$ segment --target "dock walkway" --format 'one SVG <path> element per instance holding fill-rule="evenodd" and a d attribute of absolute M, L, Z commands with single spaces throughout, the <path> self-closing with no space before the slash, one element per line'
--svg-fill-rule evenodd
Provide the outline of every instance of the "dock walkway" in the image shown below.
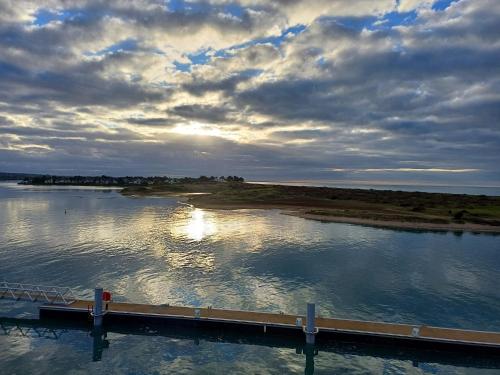
<path fill-rule="evenodd" d="M 145 320 L 164 321 L 171 323 L 185 323 L 203 326 L 250 329 L 264 333 L 275 332 L 291 334 L 303 334 L 306 317 L 299 315 L 295 315 L 207 308 L 110 302 L 104 316 L 104 321 L 110 320 L 131 321 Z M 339 337 L 361 340 L 371 339 L 389 341 L 408 342 L 419 345 L 431 345 L 491 349 L 500 351 L 500 332 L 488 332 L 414 325 L 316 317 L 315 324 L 318 334 L 318 338 Z M 93 307 L 93 301 L 77 300 L 68 304 L 48 304 L 40 306 L 40 317 L 63 317 L 77 319 L 86 319 Z"/>

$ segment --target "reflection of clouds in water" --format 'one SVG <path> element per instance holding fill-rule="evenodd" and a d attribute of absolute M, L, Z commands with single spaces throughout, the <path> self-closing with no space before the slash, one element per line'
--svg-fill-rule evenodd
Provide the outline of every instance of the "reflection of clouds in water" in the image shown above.
<path fill-rule="evenodd" d="M 288 305 L 289 295 L 287 295 L 286 288 L 282 284 L 281 280 L 277 278 L 269 279 L 258 279 L 249 277 L 245 280 L 248 286 L 248 291 L 254 300 L 256 308 L 268 308 L 272 305 L 275 309 L 284 308 Z"/>
<path fill-rule="evenodd" d="M 0 276 L 17 281 L 33 281 L 33 274 L 50 283 L 73 287 L 88 298 L 92 298 L 92 288 L 99 284 L 112 291 L 116 299 L 148 303 L 222 307 L 236 309 L 278 311 L 302 314 L 308 301 L 315 301 L 320 315 L 353 318 L 419 322 L 479 329 L 497 329 L 499 312 L 497 299 L 498 238 L 465 234 L 457 239 L 451 235 L 400 232 L 343 224 L 326 224 L 280 214 L 278 210 L 203 210 L 177 205 L 170 199 L 130 199 L 111 192 L 112 199 L 99 199 L 105 194 L 82 192 L 83 198 L 74 197 L 74 192 L 62 192 L 47 194 L 39 192 L 33 200 L 27 192 L 21 199 L 0 199 Z M 252 368 L 257 373 L 303 373 L 304 357 L 292 351 L 241 345 L 202 343 L 198 347 L 188 340 L 171 340 L 153 337 L 142 339 L 111 335 L 113 356 L 104 353 L 104 361 L 95 366 L 103 373 L 144 371 L 174 372 L 186 369 L 202 372 L 246 372 Z M 87 340 L 73 345 L 73 339 L 40 350 L 31 338 L 12 342 L 0 339 L 0 363 L 5 341 L 14 347 L 4 355 L 23 363 L 20 373 L 43 372 L 54 367 L 63 368 L 74 360 L 84 367 L 75 369 L 85 372 L 90 352 L 75 350 L 88 345 Z M 412 372 L 411 362 L 381 360 L 368 357 L 320 354 L 316 359 L 317 368 L 387 373 Z M 45 356 L 44 367 L 37 368 L 33 356 Z M 64 207 L 72 205 L 65 216 Z"/>
<path fill-rule="evenodd" d="M 208 244 L 219 241 L 231 243 L 238 243 L 238 249 L 247 252 L 259 252 L 269 247 L 270 241 L 296 243 L 303 243 L 313 241 L 317 242 L 325 239 L 325 233 L 321 231 L 314 231 L 307 233 L 308 227 L 315 224 L 296 217 L 282 215 L 276 210 L 207 210 L 183 206 L 176 209 L 172 216 L 168 221 L 171 236 L 177 240 L 190 240 L 200 242 L 204 241 Z"/>
<path fill-rule="evenodd" d="M 150 303 L 159 304 L 166 303 L 175 297 L 176 288 L 175 281 L 164 277 L 159 277 L 147 271 L 134 275 L 132 288 L 134 289 L 134 292 L 141 296 L 141 299 Z M 125 292 L 130 293 L 130 289 Z"/>
<path fill-rule="evenodd" d="M 6 241 L 25 242 L 32 240 L 34 235 L 38 236 L 43 229 L 43 226 L 33 225 L 35 224 L 32 219 L 33 214 L 44 217 L 49 209 L 49 202 L 32 200 L 26 201 L 17 199 L 15 200 L 0 200 L 0 224 L 2 236 L 6 236 Z"/>
<path fill-rule="evenodd" d="M 215 261 L 215 257 L 213 254 L 209 254 L 192 251 L 186 252 L 180 252 L 170 251 L 165 254 L 165 258 L 170 268 L 178 269 L 183 268 L 198 268 L 204 271 L 209 272 L 214 270 Z"/>
<path fill-rule="evenodd" d="M 0 335 L 0 363 L 10 358 L 27 354 L 32 350 L 32 339 L 29 337 L 19 337 L 20 335 L 11 334 L 13 335 L 8 336 L 2 332 Z"/>
<path fill-rule="evenodd" d="M 481 291 L 481 286 L 479 280 L 479 271 L 469 266 L 469 269 L 464 268 L 462 265 L 456 262 L 452 262 L 444 269 L 446 280 L 454 289 L 458 287 L 460 289 L 467 288 L 471 293 Z"/>
<path fill-rule="evenodd" d="M 5 207 L 3 208 L 5 211 L 7 221 L 16 220 L 23 217 L 28 216 L 33 213 L 38 213 L 49 210 L 49 202 L 42 200 L 30 200 L 26 201 L 22 200 L 6 200 L 4 201 L 0 201 Z"/>
<path fill-rule="evenodd" d="M 129 279 L 123 280 L 117 284 L 113 290 L 117 295 L 126 296 L 125 300 L 141 303 L 160 304 L 166 304 L 196 306 L 205 306 L 209 305 L 207 297 L 210 293 L 210 288 L 205 287 L 200 287 L 198 283 L 189 283 L 189 280 L 179 278 L 177 274 L 174 278 L 167 270 L 164 273 L 154 272 L 150 269 L 144 269 L 131 275 Z"/>
<path fill-rule="evenodd" d="M 399 320 L 413 319 L 438 324 L 440 317 L 450 316 L 444 306 L 464 311 L 449 317 L 450 323 L 462 324 L 459 316 L 465 316 L 475 323 L 475 328 L 497 324 L 498 309 L 492 299 L 496 292 L 495 280 L 498 263 L 496 239 L 484 236 L 472 237 L 466 234 L 459 239 L 441 234 L 399 232 L 345 224 L 320 223 L 282 214 L 277 210 L 207 210 L 177 205 L 173 199 L 130 199 L 113 192 L 108 195 L 115 199 L 101 199 L 104 193 L 80 192 L 84 199 L 74 197 L 74 192 L 62 192 L 48 194 L 42 193 L 0 200 L 0 205 L 10 202 L 7 211 L 0 212 L 0 222 L 14 229 L 6 236 L 0 236 L 1 272 L 5 278 L 20 281 L 33 281 L 33 273 L 41 277 L 41 281 L 70 286 L 91 297 L 92 288 L 98 283 L 114 292 L 115 297 L 136 302 L 165 303 L 275 311 L 302 312 L 307 301 L 316 301 L 322 314 L 348 317 Z M 42 202 L 39 210 L 29 210 L 32 202 Z M 484 249 L 478 257 L 471 249 L 478 248 Z M 65 206 L 71 207 L 64 216 Z M 29 242 L 19 243 L 24 238 Z"/>
<path fill-rule="evenodd" d="M 423 274 L 421 272 L 413 271 L 408 274 L 408 276 L 409 282 L 414 290 L 421 290 L 425 288 L 426 286 L 426 281 Z"/>
<path fill-rule="evenodd" d="M 299 353 L 292 347 L 279 347 L 221 341 L 206 340 L 195 331 L 183 331 L 175 332 L 176 338 L 154 335 L 155 328 L 146 328 L 147 335 L 125 333 L 127 327 L 121 326 L 122 332 L 107 332 L 107 339 L 109 346 L 102 348 L 102 359 L 98 362 L 91 362 L 95 348 L 92 335 L 88 331 L 73 330 L 69 329 L 59 334 L 57 340 L 37 337 L 3 336 L 0 330 L 0 359 L 4 372 L 22 374 L 87 374 L 89 369 L 100 374 L 172 373 L 235 374 L 303 374 L 307 359 L 304 354 Z M 342 352 L 342 346 L 338 352 L 320 349 L 318 355 L 314 357 L 315 373 L 398 374 L 405 373 L 470 373 L 471 369 L 421 362 L 415 367 L 413 361 L 379 357 L 369 353 L 357 354 Z M 485 369 L 487 373 L 497 372 Z"/>
<path fill-rule="evenodd" d="M 84 365 L 88 365 L 88 358 L 92 355 L 89 351 L 90 345 L 82 343 L 82 339 L 88 341 L 87 337 L 77 334 L 69 334 L 70 337 L 62 338 L 53 336 L 49 339 L 36 337 L 35 334 L 31 337 L 16 335 L 7 336 L 0 334 L 0 359 L 2 374 L 33 374 L 82 373 Z M 74 342 L 71 340 L 76 336 L 81 336 Z M 21 327 L 22 331 L 28 329 L 27 327 Z M 70 340 L 67 343 L 65 339 Z"/>

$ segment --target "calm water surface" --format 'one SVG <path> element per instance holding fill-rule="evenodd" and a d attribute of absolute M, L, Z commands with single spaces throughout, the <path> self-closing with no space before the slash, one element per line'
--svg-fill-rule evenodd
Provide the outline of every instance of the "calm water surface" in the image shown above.
<path fill-rule="evenodd" d="M 320 315 L 350 318 L 426 324 L 482 330 L 500 330 L 500 237 L 487 235 L 397 231 L 344 224 L 314 222 L 280 214 L 274 210 L 249 210 L 227 211 L 195 209 L 174 199 L 127 198 L 112 190 L 18 186 L 13 183 L 0 183 L 0 278 L 9 281 L 69 286 L 81 297 L 92 298 L 92 288 L 99 284 L 112 291 L 116 300 L 150 303 L 162 303 L 295 313 L 304 313 L 306 301 L 317 301 Z M 101 362 L 93 362 L 94 340 L 87 330 L 70 327 L 35 327 L 21 321 L 2 321 L 0 332 L 0 374 L 48 373 L 57 374 L 97 372 L 141 374 L 154 373 L 305 373 L 306 357 L 287 344 L 272 346 L 265 342 L 244 342 L 238 339 L 213 339 L 194 332 L 160 333 L 146 329 L 139 332 L 109 331 Z M 418 353 L 402 355 L 394 350 L 382 355 L 376 350 L 350 347 L 319 351 L 314 360 L 315 374 L 339 373 L 420 374 L 499 374 L 498 363 L 493 369 L 462 358 L 420 358 Z M 31 318 L 36 310 L 31 304 L 0 301 L 0 316 Z"/>
<path fill-rule="evenodd" d="M 278 184 L 296 186 L 315 186 L 339 188 L 358 189 L 388 190 L 414 192 L 442 193 L 459 194 L 479 195 L 496 196 L 500 196 L 500 186 L 483 186 L 437 185 L 419 185 L 397 184 L 365 182 L 358 182 L 358 183 L 339 181 L 320 180 L 302 180 L 298 181 L 256 181 L 250 183 L 263 184 Z"/>

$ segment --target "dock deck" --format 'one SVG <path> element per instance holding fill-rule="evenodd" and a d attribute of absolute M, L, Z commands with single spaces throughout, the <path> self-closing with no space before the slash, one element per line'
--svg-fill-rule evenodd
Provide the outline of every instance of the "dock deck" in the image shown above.
<path fill-rule="evenodd" d="M 104 320 L 124 320 L 128 321 L 141 320 L 159 320 L 171 322 L 220 327 L 240 328 L 263 332 L 277 332 L 297 335 L 302 333 L 306 318 L 300 315 L 295 315 L 207 308 L 110 302 Z M 491 349 L 500 351 L 500 332 L 488 332 L 414 325 L 364 321 L 317 317 L 315 323 L 318 330 L 318 339 L 339 337 L 366 340 L 365 339 L 403 342 L 421 345 L 427 345 Z M 40 306 L 40 317 L 46 317 L 52 316 L 79 319 L 86 319 L 93 305 L 93 301 L 77 300 L 68 304 L 48 304 Z"/>

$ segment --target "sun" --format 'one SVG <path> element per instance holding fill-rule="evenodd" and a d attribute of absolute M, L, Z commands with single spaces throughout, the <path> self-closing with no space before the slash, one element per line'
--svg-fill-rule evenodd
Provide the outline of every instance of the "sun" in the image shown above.
<path fill-rule="evenodd" d="M 171 131 L 180 134 L 189 135 L 212 136 L 217 137 L 228 138 L 228 134 L 227 134 L 220 129 L 212 125 L 192 121 L 190 122 L 176 125 Z"/>

